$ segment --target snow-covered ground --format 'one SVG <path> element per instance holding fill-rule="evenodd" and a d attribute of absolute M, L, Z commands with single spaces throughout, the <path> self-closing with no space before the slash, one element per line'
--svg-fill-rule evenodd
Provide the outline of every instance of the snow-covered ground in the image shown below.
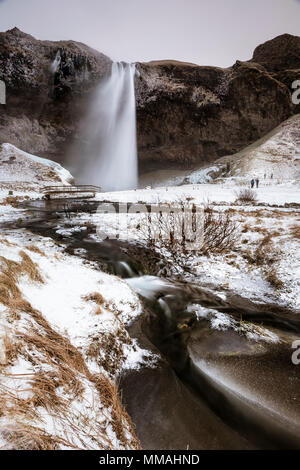
<path fill-rule="evenodd" d="M 35 187 L 41 187 L 48 184 L 69 184 L 73 179 L 72 175 L 64 168 L 59 164 L 50 160 L 46 159 L 27 153 L 8 143 L 3 143 L 0 148 L 0 184 L 5 183 L 19 183 L 23 184 L 23 191 L 26 190 L 26 186 L 30 188 Z"/>
<path fill-rule="evenodd" d="M 30 430 L 39 435 L 28 446 L 42 446 L 44 441 L 52 448 L 73 448 L 100 449 L 105 447 L 119 449 L 136 447 L 137 443 L 125 413 L 121 414 L 122 406 L 114 402 L 108 403 L 105 388 L 98 389 L 96 377 L 108 387 L 112 386 L 116 376 L 125 368 L 154 367 L 156 357 L 141 349 L 128 335 L 125 326 L 142 313 L 142 308 L 138 297 L 126 283 L 118 278 L 98 271 L 92 264 L 85 264 L 75 256 L 67 255 L 52 240 L 32 235 L 24 231 L 10 231 L 0 241 L 1 272 L 0 277 L 0 335 L 1 365 L 0 386 L 1 392 L 0 445 L 6 449 L 18 447 L 18 435 L 28 439 Z M 62 356 L 60 350 L 56 350 L 56 342 L 61 341 L 65 348 L 75 348 L 83 365 L 77 369 L 70 358 Z M 23 266 L 23 253 L 30 257 L 40 276 L 33 279 Z M 78 381 L 75 391 L 66 384 L 62 369 L 57 370 L 59 361 L 63 370 L 75 373 Z M 42 380 L 39 400 L 36 380 Z M 122 426 L 123 434 L 118 434 L 117 425 Z M 48 338 L 51 344 L 43 343 L 43 338 Z M 57 382 L 47 383 L 53 376 Z"/>
<path fill-rule="evenodd" d="M 198 204 L 207 202 L 216 203 L 234 203 L 240 190 L 246 187 L 238 182 L 230 180 L 222 184 L 200 184 L 153 188 L 109 193 L 98 193 L 96 197 L 98 201 L 107 200 L 109 201 L 132 202 L 136 203 L 140 201 L 145 203 L 170 202 L 184 200 L 190 197 L 193 203 Z M 262 181 L 259 188 L 253 190 L 257 197 L 257 202 L 272 205 L 283 205 L 293 203 L 300 204 L 300 185 L 286 184 L 272 184 L 265 185 Z"/>
<path fill-rule="evenodd" d="M 96 199 L 100 201 L 113 201 L 152 204 L 166 203 L 170 204 L 188 200 L 196 204 L 210 204 L 214 211 L 223 212 L 231 209 L 233 218 L 239 226 L 240 235 L 234 251 L 224 254 L 212 254 L 208 256 L 195 256 L 191 265 L 196 273 L 196 281 L 203 285 L 212 285 L 220 291 L 229 290 L 250 298 L 255 301 L 270 302 L 275 302 L 294 308 L 300 308 L 299 286 L 300 282 L 300 249 L 299 232 L 299 219 L 300 187 L 294 184 L 288 185 L 261 186 L 257 189 L 253 190 L 257 196 L 257 203 L 243 204 L 236 201 L 238 191 L 245 186 L 235 185 L 232 181 L 222 184 L 205 184 L 136 190 L 132 191 L 98 194 Z M 267 265 L 261 266 L 249 262 L 249 258 L 253 257 L 262 239 L 271 235 L 270 247 L 274 252 L 274 263 L 273 267 L 283 285 L 280 289 L 271 285 L 266 276 L 266 271 L 271 267 Z M 101 216 L 101 228 L 114 235 L 118 232 L 119 215 L 108 215 Z M 134 228 L 136 222 L 131 215 L 127 217 L 128 239 L 136 239 Z M 123 228 L 126 223 L 122 221 Z"/>
<path fill-rule="evenodd" d="M 116 377 L 124 370 L 156 366 L 158 357 L 140 347 L 127 333 L 126 327 L 144 311 L 138 294 L 143 282 L 143 292 L 149 287 L 149 298 L 161 287 L 161 281 L 152 277 L 126 282 L 117 277 L 102 272 L 92 263 L 63 252 L 62 248 L 50 238 L 40 237 L 18 227 L 17 220 L 33 217 L 30 211 L 16 207 L 18 201 L 41 198 L 41 188 L 48 184 L 68 184 L 69 175 L 62 169 L 4 144 L 0 156 L 6 162 L 1 165 L 4 184 L 0 183 L 0 223 L 15 222 L 16 229 L 5 228 L 0 239 L 0 403 L 2 413 L 0 419 L 0 447 L 17 448 L 26 445 L 30 448 L 84 448 L 88 449 L 113 448 L 118 449 L 139 447 L 132 426 L 118 398 L 114 384 Z M 243 204 L 237 201 L 237 193 L 249 183 L 247 178 L 230 177 L 213 183 L 205 183 L 211 176 L 211 167 L 195 177 L 200 183 L 97 194 L 95 201 L 124 202 L 155 204 L 162 203 L 176 204 L 181 201 L 209 205 L 215 214 L 231 211 L 231 216 L 238 227 L 238 238 L 233 248 L 221 253 L 196 253 L 185 262 L 190 270 L 181 272 L 181 280 L 211 289 L 225 300 L 228 293 L 236 293 L 255 302 L 276 304 L 296 310 L 300 308 L 300 250 L 299 227 L 300 186 L 293 180 L 284 183 L 262 178 L 258 189 L 253 189 L 258 199 L 252 204 Z M 86 223 L 97 223 L 97 216 L 80 213 L 68 220 L 68 229 L 58 220 L 57 232 L 65 236 L 86 229 Z M 205 317 L 210 320 L 212 328 L 239 330 L 240 325 L 226 314 L 211 314 L 205 309 Z M 275 343 L 278 339 L 270 330 L 248 327 L 246 334 L 249 341 L 265 341 Z M 117 220 L 114 215 L 103 215 L 102 219 L 108 236 L 114 231 Z M 130 216 L 129 239 L 136 238 L 136 216 Z M 268 247 L 263 260 L 257 260 L 257 254 L 264 246 Z M 197 315 L 204 315 L 200 307 L 196 305 Z M 169 258 L 165 248 L 159 253 Z M 93 235 L 93 239 L 99 239 L 99 235 Z"/>
<path fill-rule="evenodd" d="M 161 186 L 171 186 L 184 184 L 221 183 L 230 179 L 237 184 L 246 183 L 248 184 L 252 178 L 258 178 L 263 185 L 292 184 L 300 185 L 300 115 L 298 114 L 285 121 L 262 138 L 235 154 L 222 157 L 210 164 L 206 163 L 189 171 L 185 170 L 173 170 L 168 176 L 164 170 L 143 175 L 142 181 L 154 187 Z"/>

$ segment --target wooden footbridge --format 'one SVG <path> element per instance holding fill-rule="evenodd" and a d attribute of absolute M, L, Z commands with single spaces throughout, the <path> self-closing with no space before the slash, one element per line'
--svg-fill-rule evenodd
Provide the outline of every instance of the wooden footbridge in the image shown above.
<path fill-rule="evenodd" d="M 95 197 L 95 193 L 101 192 L 101 188 L 97 186 L 89 185 L 73 185 L 71 186 L 48 186 L 44 187 L 42 191 L 44 194 L 43 199 L 49 200 L 52 198 L 63 197 L 63 198 L 67 197 L 78 198 L 90 198 Z"/>

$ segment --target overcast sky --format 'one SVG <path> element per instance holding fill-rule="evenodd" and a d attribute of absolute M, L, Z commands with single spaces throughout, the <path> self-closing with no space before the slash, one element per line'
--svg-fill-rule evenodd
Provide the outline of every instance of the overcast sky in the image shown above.
<path fill-rule="evenodd" d="M 39 39 L 48 39 L 52 40 L 71 39 L 83 42 L 106 54 L 115 60 L 124 60 L 130 62 L 163 59 L 174 59 L 197 63 L 203 65 L 217 65 L 226 67 L 232 65 L 236 59 L 245 60 L 251 58 L 253 50 L 257 45 L 280 34 L 286 33 L 300 35 L 300 0 L 0 0 L 0 30 L 5 31 L 15 26 Z"/>

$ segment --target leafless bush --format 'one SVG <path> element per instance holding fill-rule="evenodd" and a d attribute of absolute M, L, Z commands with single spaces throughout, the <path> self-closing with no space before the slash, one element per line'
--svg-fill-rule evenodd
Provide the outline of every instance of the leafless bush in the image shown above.
<path fill-rule="evenodd" d="M 207 206 L 204 211 L 204 243 L 203 248 L 206 252 L 219 253 L 232 249 L 238 238 L 239 231 L 237 222 L 234 219 L 234 211 L 230 210 L 223 212 L 214 212 L 210 206 Z"/>
<path fill-rule="evenodd" d="M 166 250 L 172 258 L 172 263 L 174 267 L 178 266 L 186 270 L 187 262 L 196 255 L 212 253 L 220 253 L 232 249 L 238 237 L 238 225 L 234 218 L 234 210 L 227 210 L 223 212 L 214 211 L 208 202 L 203 210 L 197 212 L 195 204 L 190 204 L 190 208 L 192 213 L 191 219 L 191 225 L 186 234 L 181 211 L 186 205 L 186 201 L 181 201 L 175 204 L 179 210 L 172 213 L 163 214 L 161 211 L 156 214 L 146 214 L 136 228 L 142 239 L 146 240 L 149 247 Z M 201 230 L 192 231 L 196 225 Z M 190 243 L 194 235 L 194 244 Z"/>
<path fill-rule="evenodd" d="M 235 192 L 236 196 L 236 201 L 239 202 L 254 202 L 257 200 L 257 196 L 255 192 L 252 189 L 248 188 L 241 188 L 240 190 Z"/>

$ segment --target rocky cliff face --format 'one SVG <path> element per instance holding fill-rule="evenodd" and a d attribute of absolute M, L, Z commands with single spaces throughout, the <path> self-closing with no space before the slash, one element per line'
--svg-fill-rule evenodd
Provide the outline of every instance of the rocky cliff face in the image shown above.
<path fill-rule="evenodd" d="M 244 62 L 237 61 L 233 66 L 227 69 L 212 67 L 201 67 L 196 65 L 169 61 L 147 63 L 137 65 L 140 75 L 137 79 L 137 112 L 139 156 L 142 168 L 151 170 L 172 165 L 187 167 L 213 160 L 224 155 L 235 153 L 261 137 L 291 115 L 300 111 L 299 105 L 293 105 L 291 98 L 291 86 L 293 81 L 300 78 L 300 38 L 288 35 L 283 35 L 258 47 L 250 61 Z"/>
<path fill-rule="evenodd" d="M 300 38 L 288 35 L 283 35 L 258 47 L 254 52 L 253 58 L 246 62 L 237 61 L 231 68 L 206 67 L 172 61 L 166 61 L 137 64 L 138 75 L 136 81 L 138 143 L 140 170 L 175 167 L 188 168 L 203 162 L 212 161 L 224 155 L 235 153 L 264 135 L 284 120 L 300 110 L 300 106 L 293 105 L 291 98 L 291 83 L 300 77 Z M 111 62 L 109 58 L 83 44 L 70 41 L 39 41 L 15 28 L 5 33 L 0 33 L 0 78 L 7 84 L 7 105 L 0 105 L 0 143 L 9 142 L 25 151 L 63 162 L 68 149 L 78 134 L 80 120 L 88 106 L 90 93 L 103 76 L 110 71 Z"/>
<path fill-rule="evenodd" d="M 90 92 L 94 86 L 110 69 L 111 59 L 83 44 L 70 41 L 51 42 L 47 41 L 39 41 L 15 28 L 5 33 L 0 33 L 0 77 L 6 84 L 7 104 L 0 106 L 0 142 L 10 142 L 25 151 L 63 162 L 65 153 L 76 132 L 80 118 L 84 112 Z"/>

